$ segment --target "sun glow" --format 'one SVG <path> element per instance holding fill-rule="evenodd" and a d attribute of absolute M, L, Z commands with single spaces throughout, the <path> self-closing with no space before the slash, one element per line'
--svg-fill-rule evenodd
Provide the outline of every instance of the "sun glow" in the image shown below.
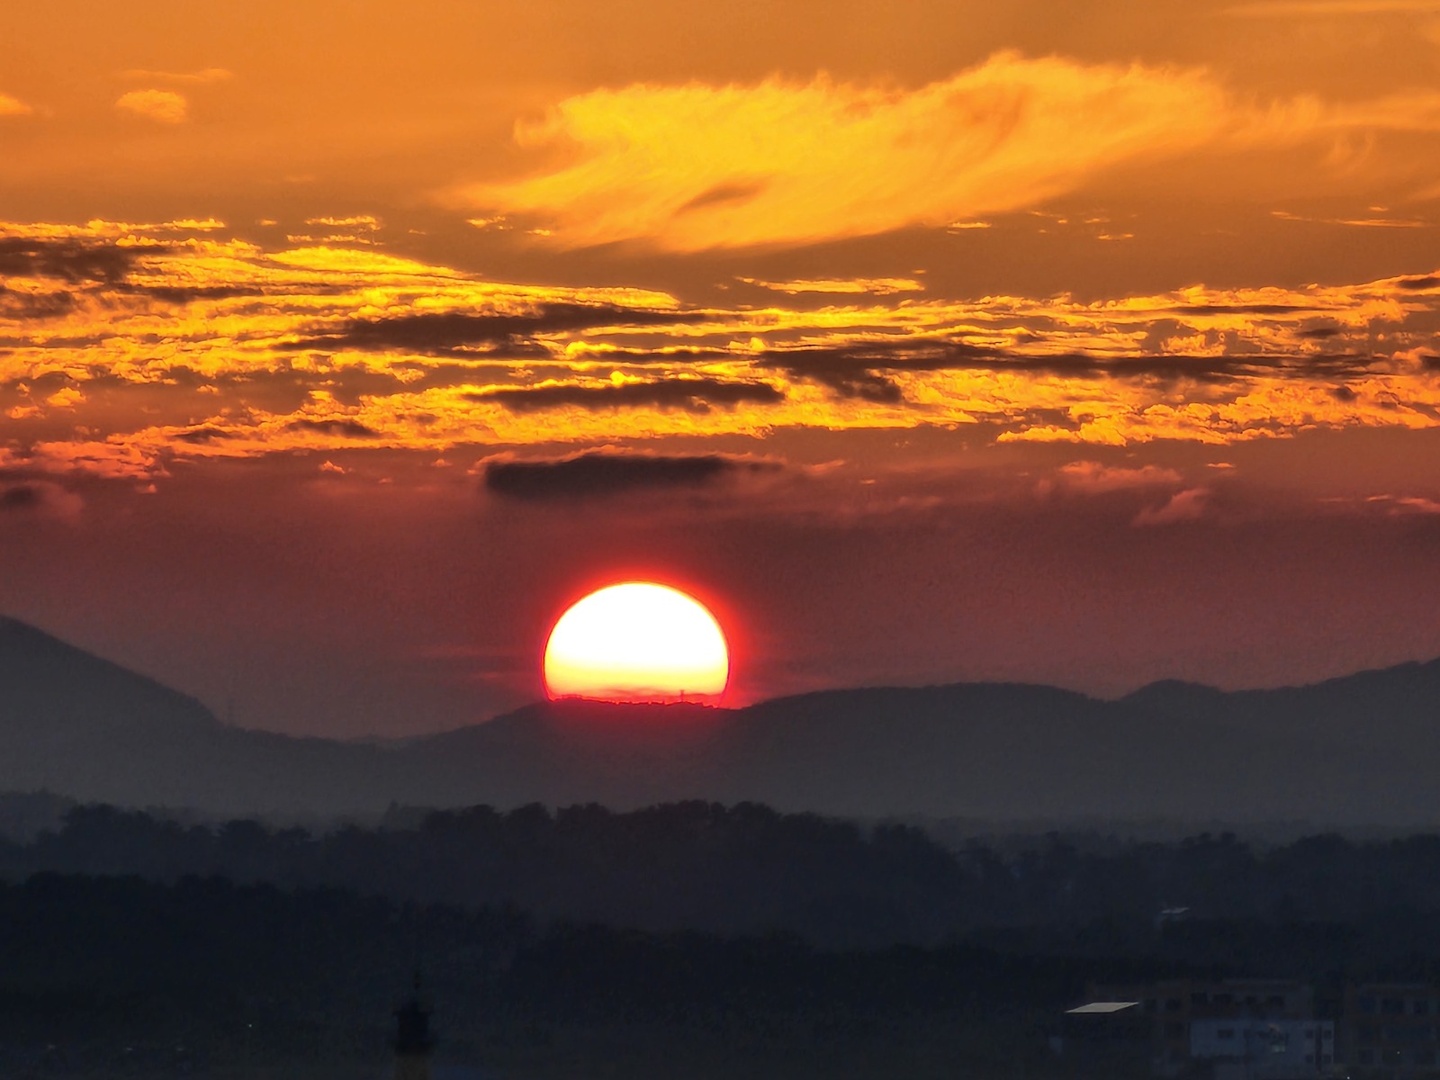
<path fill-rule="evenodd" d="M 723 632 L 713 615 L 700 602 L 672 587 L 646 582 L 627 582 L 600 589 L 572 605 L 553 626 L 544 654 L 544 678 L 550 698 L 580 697 L 619 701 L 668 701 L 719 696 L 725 689 L 729 678 L 729 653 Z"/>

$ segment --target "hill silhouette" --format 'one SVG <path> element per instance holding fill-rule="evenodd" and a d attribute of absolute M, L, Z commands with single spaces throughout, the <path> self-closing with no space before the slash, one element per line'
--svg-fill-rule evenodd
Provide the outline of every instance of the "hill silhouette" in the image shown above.
<path fill-rule="evenodd" d="M 49 790 L 71 797 L 131 806 L 187 806 L 223 813 L 319 814 L 374 813 L 391 803 L 430 806 L 602 803 L 618 810 L 683 799 L 765 802 L 780 809 L 871 817 L 910 814 L 998 820 L 1161 817 L 1242 822 L 1304 819 L 1319 825 L 1425 826 L 1440 822 L 1440 724 L 1440 661 L 1412 663 L 1294 688 L 1231 693 L 1172 681 L 1153 684 L 1115 702 L 1050 687 L 1012 684 L 835 690 L 771 700 L 740 709 L 566 701 L 537 704 L 463 729 L 392 744 L 350 743 L 228 728 L 195 701 L 13 620 L 0 620 L 0 790 Z"/>

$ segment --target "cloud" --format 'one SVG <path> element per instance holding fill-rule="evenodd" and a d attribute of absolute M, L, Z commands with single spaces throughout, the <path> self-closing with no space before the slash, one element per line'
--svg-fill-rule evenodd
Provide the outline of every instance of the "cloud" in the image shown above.
<path fill-rule="evenodd" d="M 1282 220 L 1360 228 L 1406 229 L 1432 228 L 1431 222 L 1412 218 L 1405 219 L 1380 217 L 1358 218 L 1310 217 L 1277 210 L 1271 215 Z"/>
<path fill-rule="evenodd" d="M 337 329 L 289 343 L 282 347 L 299 350 L 348 348 L 370 351 L 399 351 L 433 355 L 448 355 L 474 351 L 474 347 L 512 345 L 536 335 L 568 332 L 610 326 L 656 326 L 706 318 L 702 313 L 636 310 L 612 305 L 557 302 L 539 305 L 532 310 L 513 313 L 472 314 L 461 312 L 424 312 L 371 320 L 349 320 Z"/>
<path fill-rule="evenodd" d="M 1315 305 L 1295 303 L 1262 303 L 1240 304 L 1207 303 L 1205 304 L 1181 304 L 1167 309 L 1180 314 L 1213 316 L 1237 314 L 1256 315 L 1288 315 L 1319 310 Z"/>
<path fill-rule="evenodd" d="M 895 376 L 904 373 L 983 371 L 1047 374 L 1070 377 L 1177 380 L 1221 382 L 1259 373 L 1290 370 L 1303 375 L 1327 374 L 1333 376 L 1364 373 L 1372 359 L 1345 354 L 1272 354 L 1218 355 L 1148 354 L 1110 356 L 1072 352 L 1035 355 L 959 341 L 913 338 L 896 341 L 867 341 L 827 348 L 804 348 L 766 351 L 756 358 L 757 364 L 824 385 L 843 397 L 890 404 L 905 399 Z M 1197 306 L 1190 311 L 1213 313 L 1220 309 Z M 1235 313 L 1254 314 L 1235 307 Z"/>
<path fill-rule="evenodd" d="M 593 338 L 567 343 L 565 351 L 565 360 L 577 363 L 587 363 L 648 366 L 655 365 L 685 366 L 735 359 L 735 354 L 731 349 L 717 345 L 709 346 L 665 345 L 654 348 L 632 348 Z"/>
<path fill-rule="evenodd" d="M 36 516 L 72 520 L 83 510 L 83 501 L 80 496 L 55 483 L 42 480 L 28 480 L 14 483 L 0 483 L 0 519 L 12 516 Z"/>
<path fill-rule="evenodd" d="M 1440 11 L 1440 3 L 1435 0 L 1264 0 L 1264 2 L 1235 5 L 1225 10 L 1226 15 L 1250 18 L 1291 18 L 1298 16 L 1340 17 L 1345 16 L 1370 16 L 1380 14 L 1432 14 Z"/>
<path fill-rule="evenodd" d="M 184 430 L 174 433 L 172 437 L 180 442 L 192 444 L 202 444 L 239 437 L 239 433 L 231 430 L 214 425 L 203 425 L 201 426 Z"/>
<path fill-rule="evenodd" d="M 290 430 L 314 432 L 330 436 L 355 439 L 372 439 L 378 437 L 378 431 L 356 420 L 343 418 L 311 419 L 307 418 L 292 421 L 287 425 Z"/>
<path fill-rule="evenodd" d="M 76 302 L 74 294 L 68 291 L 19 291 L 0 284 L 0 318 L 19 321 L 52 319 L 61 317 L 74 310 Z"/>
<path fill-rule="evenodd" d="M 250 296 L 262 296 L 266 294 L 262 288 L 251 286 L 217 285 L 132 285 L 125 287 L 125 291 L 144 296 L 169 304 L 180 306 L 198 301 L 219 300 Z"/>
<path fill-rule="evenodd" d="M 1367 497 L 1366 502 L 1383 507 L 1391 516 L 1405 516 L 1418 515 L 1431 516 L 1440 515 L 1440 501 L 1422 496 L 1401 496 L 1386 494 Z"/>
<path fill-rule="evenodd" d="M 822 76 L 804 84 L 775 78 L 755 85 L 641 85 L 594 91 L 559 102 L 542 121 L 517 124 L 516 141 L 531 147 L 571 146 L 573 164 L 522 181 L 470 187 L 460 197 L 485 212 L 541 218 L 560 244 L 573 247 L 639 238 L 682 251 L 867 235 L 916 224 L 942 227 L 957 220 L 1022 208 L 1071 190 L 1096 170 L 1116 163 L 1182 152 L 1217 138 L 1231 120 L 1225 93 L 1204 72 L 1132 65 L 1087 65 L 1060 58 L 1029 59 L 1007 51 L 950 78 L 911 90 L 839 83 Z"/>
<path fill-rule="evenodd" d="M 1332 150 L 1347 140 L 1363 145 L 1388 132 L 1434 132 L 1440 128 L 1440 93 L 1421 88 L 1369 100 L 1325 101 L 1310 94 L 1266 100 L 1231 92 L 1216 73 L 1204 68 L 1088 63 L 1057 56 L 1032 59 L 1008 50 L 945 79 L 915 88 L 839 82 L 823 75 L 804 82 L 776 77 L 752 84 L 638 84 L 576 95 L 556 103 L 544 116 L 516 123 L 516 143 L 536 151 L 537 171 L 519 179 L 458 187 L 449 197 L 486 225 L 504 221 L 567 249 L 634 240 L 676 252 L 814 243 L 920 226 L 943 229 L 1037 206 L 1090 184 L 1102 174 L 1210 154 L 1261 153 L 1308 144 Z M 1394 220 L 1344 219 L 1346 224 L 1398 226 Z"/>
<path fill-rule="evenodd" d="M 566 383 L 519 387 L 504 387 L 465 395 L 471 400 L 497 403 L 512 411 L 525 412 L 568 406 L 591 410 L 625 407 L 679 408 L 689 412 L 706 413 L 715 405 L 733 406 L 743 403 L 769 404 L 783 402 L 784 394 L 772 385 L 761 382 L 734 382 L 705 378 L 677 378 L 666 380 L 594 384 Z"/>
<path fill-rule="evenodd" d="M 217 67 L 211 67 L 191 72 L 175 72 L 145 69 L 131 69 L 121 73 L 121 79 L 132 82 L 166 82 L 195 85 L 216 83 L 229 80 L 234 77 L 234 73 L 228 69 Z"/>
<path fill-rule="evenodd" d="M 965 426 L 981 442 L 1047 441 L 1125 447 L 1163 439 L 1217 445 L 1344 427 L 1433 429 L 1440 421 L 1434 341 L 1440 310 L 1440 270 L 1333 285 L 1205 287 L 1079 301 L 1071 296 L 994 295 L 965 300 L 924 293 L 792 304 L 773 294 L 758 305 L 687 309 L 671 294 L 623 288 L 564 288 L 510 283 L 375 250 L 268 250 L 254 242 L 214 235 L 225 226 L 209 221 L 138 224 L 97 220 L 83 224 L 0 224 L 0 411 L 53 441 L 47 472 L 163 473 L 175 459 L 247 457 L 298 450 L 371 454 L 412 450 L 433 457 L 464 446 L 596 445 L 619 440 L 766 436 L 778 430 L 842 431 Z M 1072 486 L 1149 482 L 1146 477 L 1071 472 Z M 62 411 L 44 403 L 62 385 L 81 393 Z"/>
<path fill-rule="evenodd" d="M 34 111 L 32 107 L 20 100 L 8 94 L 0 93 L 0 117 L 31 115 Z"/>
<path fill-rule="evenodd" d="M 373 231 L 380 229 L 381 223 L 377 217 L 369 214 L 338 217 L 330 216 L 311 217 L 304 220 L 306 225 L 321 225 L 333 228 L 352 228 Z"/>
<path fill-rule="evenodd" d="M 822 384 L 843 397 L 882 403 L 896 403 L 903 399 L 901 388 L 884 373 L 898 371 L 957 370 L 976 365 L 1000 362 L 1001 353 L 997 350 L 954 342 L 921 339 L 896 342 L 862 342 L 834 347 L 773 350 L 762 353 L 757 359 L 759 366 L 786 371 L 790 375 Z"/>
<path fill-rule="evenodd" d="M 892 295 L 896 293 L 924 291 L 925 285 L 917 279 L 907 278 L 806 279 L 786 281 L 771 281 L 742 277 L 736 280 L 764 289 L 792 295 L 807 293 Z"/>
<path fill-rule="evenodd" d="M 1182 476 L 1175 470 L 1154 465 L 1134 467 L 1108 466 L 1096 461 L 1075 461 L 1062 466 L 1057 472 L 1066 487 L 1089 493 L 1102 493 L 1148 487 L 1177 485 L 1182 482 Z"/>
<path fill-rule="evenodd" d="M 53 278 L 72 283 L 92 281 L 114 282 L 125 276 L 142 256 L 163 249 L 159 248 L 123 247 L 110 241 L 85 239 L 77 237 L 35 238 L 19 236 L 0 236 L 0 275 L 11 277 Z"/>
<path fill-rule="evenodd" d="M 1210 492 L 1204 488 L 1191 488 L 1176 493 L 1164 504 L 1157 508 L 1146 508 L 1141 510 L 1132 521 L 1133 525 L 1139 527 L 1158 526 L 1196 520 L 1204 516 L 1207 509 Z"/>
<path fill-rule="evenodd" d="M 720 454 L 670 456 L 605 450 L 587 452 L 558 459 L 492 459 L 484 464 L 484 488 L 502 497 L 520 500 L 544 501 L 610 497 L 645 490 L 708 487 L 726 478 L 744 474 L 777 471 L 782 467 L 777 462 Z"/>
<path fill-rule="evenodd" d="M 40 488 L 33 484 L 16 484 L 0 488 L 0 510 L 7 512 L 30 510 L 40 505 L 42 497 Z"/>
<path fill-rule="evenodd" d="M 47 405 L 56 408 L 73 409 L 77 404 L 82 403 L 85 399 L 83 392 L 73 386 L 64 386 L 48 396 L 45 400 Z"/>
<path fill-rule="evenodd" d="M 187 98 L 177 92 L 157 89 L 146 89 L 126 92 L 114 104 L 118 110 L 166 124 L 180 124 L 186 119 L 188 108 Z"/>

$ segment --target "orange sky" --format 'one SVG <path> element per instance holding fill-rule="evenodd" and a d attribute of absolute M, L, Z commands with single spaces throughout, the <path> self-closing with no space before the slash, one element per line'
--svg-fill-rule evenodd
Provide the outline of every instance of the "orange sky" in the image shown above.
<path fill-rule="evenodd" d="M 339 734 L 451 727 L 539 695 L 538 641 L 576 590 L 612 576 L 668 574 L 727 606 L 738 638 L 736 700 L 825 685 L 995 678 L 1042 680 L 1110 694 L 1171 674 L 1233 686 L 1293 681 L 1440 652 L 1440 1 L 1398 0 L 1104 3 L 655 3 L 265 2 L 201 7 L 149 0 L 106 7 L 62 1 L 0 12 L 0 609 L 141 667 L 252 725 Z"/>

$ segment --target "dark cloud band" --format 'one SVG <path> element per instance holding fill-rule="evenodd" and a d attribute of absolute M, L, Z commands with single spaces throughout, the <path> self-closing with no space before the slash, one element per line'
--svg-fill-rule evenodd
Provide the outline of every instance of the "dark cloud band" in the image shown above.
<path fill-rule="evenodd" d="M 884 403 L 900 402 L 903 394 L 892 376 L 898 373 L 977 370 L 1008 371 L 1075 377 L 1155 378 L 1166 380 L 1189 379 L 1202 382 L 1224 381 L 1264 373 L 1286 373 L 1310 377 L 1336 377 L 1362 374 L 1374 361 L 1374 357 L 1345 353 L 1322 354 L 1260 354 L 1228 356 L 1157 354 L 1110 357 L 1073 352 L 1036 356 L 942 340 L 866 343 L 850 347 L 774 350 L 760 354 L 757 365 L 826 386 L 840 396 Z M 1307 335 L 1320 340 L 1334 335 L 1322 330 Z"/>
<path fill-rule="evenodd" d="M 501 497 L 534 501 L 550 501 L 613 496 L 644 490 L 705 487 L 736 475 L 779 470 L 779 463 L 717 454 L 668 456 L 606 451 L 596 451 L 558 459 L 544 460 L 499 460 L 486 463 L 484 474 L 485 489 Z"/>
<path fill-rule="evenodd" d="M 74 238 L 40 239 L 25 237 L 0 237 L 0 276 L 31 277 L 56 279 L 70 283 L 119 281 L 130 271 L 142 254 L 154 254 L 169 248 L 154 245 L 143 248 L 127 248 L 108 242 Z"/>
<path fill-rule="evenodd" d="M 733 406 L 744 403 L 775 404 L 783 400 L 783 393 L 772 385 L 762 382 L 733 382 L 702 378 L 599 385 L 564 384 L 529 387 L 505 387 L 468 395 L 471 400 L 495 402 L 514 412 L 527 412 L 566 406 L 594 409 L 621 407 L 679 408 L 693 413 L 706 413 L 715 405 Z"/>
<path fill-rule="evenodd" d="M 446 312 L 410 314 L 375 320 L 349 320 L 339 329 L 281 345 L 292 350 L 347 348 L 379 352 L 399 351 L 429 355 L 441 355 L 525 344 L 532 336 L 614 326 L 662 326 L 706 318 L 698 313 L 634 309 L 613 305 L 556 303 L 541 305 L 529 312 L 472 314 L 464 312 Z"/>

